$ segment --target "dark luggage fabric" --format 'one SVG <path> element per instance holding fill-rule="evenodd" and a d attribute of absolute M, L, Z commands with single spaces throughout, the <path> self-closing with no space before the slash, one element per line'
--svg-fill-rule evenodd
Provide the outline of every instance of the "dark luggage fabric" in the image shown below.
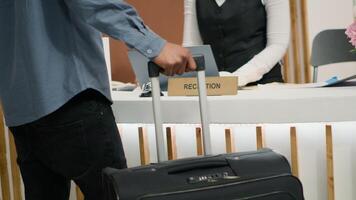
<path fill-rule="evenodd" d="M 282 156 L 269 149 L 264 149 L 258 151 L 191 158 L 165 162 L 134 168 L 119 170 L 110 168 L 104 169 L 104 180 L 106 183 L 108 192 L 112 193 L 112 199 L 128 200 L 226 200 L 303 200 L 304 198 L 301 184 L 299 180 L 291 175 L 291 171 L 288 161 Z"/>

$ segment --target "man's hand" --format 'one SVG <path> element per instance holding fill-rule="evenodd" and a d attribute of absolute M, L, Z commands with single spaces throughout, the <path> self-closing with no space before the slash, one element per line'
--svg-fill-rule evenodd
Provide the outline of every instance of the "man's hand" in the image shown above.
<path fill-rule="evenodd" d="M 154 62 L 162 68 L 165 75 L 172 76 L 176 74 L 180 75 L 184 73 L 185 72 L 194 71 L 196 68 L 196 64 L 191 54 L 188 49 L 182 47 L 171 43 L 166 43 L 166 44 L 161 52 L 153 61 Z"/>

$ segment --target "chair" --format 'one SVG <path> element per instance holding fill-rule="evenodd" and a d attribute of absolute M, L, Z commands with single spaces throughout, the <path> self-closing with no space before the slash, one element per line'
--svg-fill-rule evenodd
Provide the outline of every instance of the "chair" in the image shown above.
<path fill-rule="evenodd" d="M 356 61 L 356 53 L 351 53 L 351 50 L 355 48 L 349 41 L 345 33 L 346 29 L 332 29 L 326 30 L 321 32 L 314 38 L 312 46 L 311 64 L 314 69 L 313 82 L 317 82 L 318 71 L 318 67 L 326 65 L 336 63 L 349 62 Z"/>

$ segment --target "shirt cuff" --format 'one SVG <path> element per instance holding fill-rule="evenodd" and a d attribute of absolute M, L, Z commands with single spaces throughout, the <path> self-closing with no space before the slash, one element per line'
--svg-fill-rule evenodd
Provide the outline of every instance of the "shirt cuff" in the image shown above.
<path fill-rule="evenodd" d="M 147 28 L 144 29 L 139 31 L 142 33 L 142 37 L 140 39 L 140 43 L 138 43 L 138 45 L 134 47 L 137 50 L 145 56 L 151 60 L 152 60 L 159 55 L 166 43 L 166 40 L 165 40 L 159 36 L 149 29 Z"/>

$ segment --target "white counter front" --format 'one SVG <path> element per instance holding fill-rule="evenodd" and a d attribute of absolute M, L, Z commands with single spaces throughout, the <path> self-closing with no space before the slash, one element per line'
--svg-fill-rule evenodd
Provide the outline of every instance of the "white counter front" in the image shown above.
<path fill-rule="evenodd" d="M 323 122 L 356 121 L 356 87 L 339 87 L 335 88 L 319 88 L 297 89 L 266 89 L 244 90 L 239 91 L 237 96 L 213 96 L 208 98 L 210 113 L 210 120 L 212 124 L 248 124 L 271 123 L 298 123 Z M 151 98 L 139 98 L 139 92 L 113 92 L 113 109 L 118 123 L 153 123 L 152 106 Z M 162 97 L 163 119 L 164 123 L 173 123 L 177 124 L 182 123 L 195 124 L 200 122 L 198 101 L 198 97 Z"/>

